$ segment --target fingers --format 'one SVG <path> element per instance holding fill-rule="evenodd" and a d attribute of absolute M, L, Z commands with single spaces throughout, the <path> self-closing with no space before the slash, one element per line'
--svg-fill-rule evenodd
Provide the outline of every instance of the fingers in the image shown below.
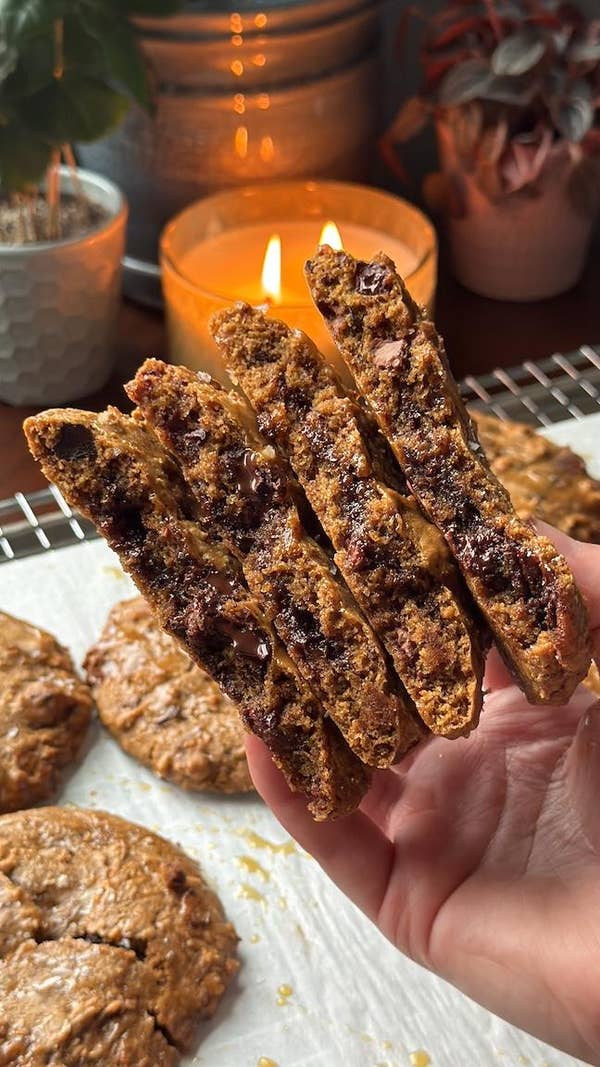
<path fill-rule="evenodd" d="M 282 825 L 316 860 L 334 882 L 362 911 L 375 921 L 384 897 L 393 863 L 393 846 L 377 826 L 360 810 L 341 820 L 317 823 L 309 816 L 304 798 L 290 791 L 281 773 L 274 765 L 264 744 L 254 737 L 247 737 L 246 750 L 251 774 L 256 788 Z"/>
<path fill-rule="evenodd" d="M 486 662 L 484 678 L 484 690 L 493 692 L 515 684 L 515 679 L 505 664 L 497 648 L 493 646 L 488 655 Z"/>
<path fill-rule="evenodd" d="M 555 546 L 566 558 L 570 566 L 587 605 L 592 629 L 600 629 L 600 546 L 588 544 L 576 541 L 544 522 L 536 520 L 536 528 L 552 542 Z"/>
<path fill-rule="evenodd" d="M 573 743 L 568 755 L 566 768 L 569 793 L 584 832 L 591 846 L 596 850 L 600 845 L 600 819 L 598 813 L 598 797 L 600 786 L 600 700 L 590 706 L 580 720 Z"/>
<path fill-rule="evenodd" d="M 374 773 L 371 787 L 361 803 L 360 809 L 370 820 L 386 837 L 391 838 L 393 831 L 393 821 L 394 813 L 402 792 L 402 772 L 403 765 L 401 762 L 397 769 L 379 770 Z"/>

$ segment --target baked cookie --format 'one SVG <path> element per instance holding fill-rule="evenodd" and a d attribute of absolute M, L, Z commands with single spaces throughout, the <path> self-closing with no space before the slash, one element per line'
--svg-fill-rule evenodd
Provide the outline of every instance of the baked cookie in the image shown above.
<path fill-rule="evenodd" d="M 432 324 L 414 303 L 390 259 L 381 254 L 368 263 L 357 261 L 347 254 L 323 246 L 306 266 L 311 294 L 359 388 L 391 446 L 419 503 L 444 535 L 508 665 L 531 703 L 565 703 L 590 668 L 591 642 L 586 610 L 566 561 L 546 538 L 539 536 L 515 512 L 507 492 L 491 472 L 447 364 L 442 343 Z"/>
<path fill-rule="evenodd" d="M 225 921 L 220 903 L 206 885 L 197 866 L 178 848 L 153 833 L 106 813 L 68 808 L 42 808 L 0 817 L 0 871 L 39 912 L 39 926 L 34 935 L 39 942 L 90 941 L 105 949 L 107 988 L 131 980 L 136 989 L 135 1012 L 141 1004 L 171 1045 L 185 1051 L 193 1043 L 199 1019 L 211 1017 L 238 967 L 235 952 L 237 938 L 233 927 Z M 77 950 L 67 944 L 61 949 L 46 948 L 23 964 L 24 974 L 36 964 L 66 984 L 71 969 L 66 962 Z M 74 977 L 73 998 L 95 994 L 99 1009 L 106 1008 L 102 958 L 97 960 L 101 973 Z M 31 1009 L 37 1011 L 42 1033 L 46 1016 L 53 1016 L 46 996 L 53 997 L 39 980 L 33 986 L 40 1000 L 31 1000 Z M 5 1004 L 1 993 L 0 1036 L 5 1016 Z M 140 1033 L 148 1032 L 145 1018 L 139 1021 Z M 10 966 L 13 955 L 8 955 L 8 974 L 19 975 Z M 55 1010 L 66 1004 L 61 993 Z M 114 948 L 122 951 L 111 957 Z"/>
<path fill-rule="evenodd" d="M 539 517 L 578 540 L 600 544 L 600 482 L 589 476 L 582 458 L 566 446 L 560 446 L 548 440 L 528 425 L 511 421 L 503 421 L 489 414 L 474 410 L 470 413 L 476 424 L 479 437 L 493 472 L 508 491 L 516 511 L 522 518 Z"/>
<path fill-rule="evenodd" d="M 172 1067 L 180 1058 L 148 1009 L 154 994 L 154 981 L 130 950 L 67 938 L 37 944 L 30 940 L 0 965 L 0 1062 L 25 1067 L 96 1067 L 100 1065 L 126 1067 Z"/>
<path fill-rule="evenodd" d="M 38 938 L 41 926 L 41 914 L 38 908 L 21 888 L 13 884 L 9 878 L 0 872 L 0 959 L 4 959 L 21 944 L 25 941 Z"/>
<path fill-rule="evenodd" d="M 115 605 L 111 610 L 99 640 L 88 652 L 84 665 L 101 720 L 125 751 L 139 760 L 160 776 L 188 790 L 234 793 L 251 791 L 252 787 L 244 750 L 244 731 L 236 708 L 202 669 L 196 666 L 176 641 L 159 627 L 145 599 L 139 597 Z"/>
<path fill-rule="evenodd" d="M 252 424 L 249 410 L 240 398 L 186 369 L 149 359 L 125 389 L 163 445 L 173 454 L 197 500 L 204 528 L 213 531 L 240 560 L 245 581 L 279 635 L 294 663 L 358 757 L 371 766 L 389 766 L 419 738 L 419 732 L 409 703 L 389 669 L 383 649 L 343 583 L 333 571 L 331 557 L 304 531 L 286 471 L 273 449 L 261 440 Z"/>
<path fill-rule="evenodd" d="M 76 759 L 81 749 L 91 717 L 92 701 L 88 687 L 77 677 L 70 655 L 50 634 L 26 622 L 0 612 L 0 812 L 14 811 L 50 798 L 58 786 L 62 770 Z"/>
<path fill-rule="evenodd" d="M 262 434 L 286 456 L 335 550 L 335 564 L 383 642 L 399 675 L 425 724 L 433 731 L 450 737 L 466 733 L 477 724 L 482 701 L 483 654 L 481 644 L 465 603 L 469 599 L 443 538 L 421 512 L 384 449 L 383 440 L 360 409 L 345 394 L 333 372 L 306 337 L 242 303 L 216 316 L 211 325 L 229 370 L 253 405 Z"/>
<path fill-rule="evenodd" d="M 112 408 L 100 414 L 64 409 L 46 412 L 26 420 L 25 429 L 31 451 L 50 480 L 58 484 L 68 501 L 91 519 L 116 552 L 167 631 L 178 640 L 195 662 L 209 673 L 239 709 L 246 727 L 263 739 L 292 788 L 306 795 L 311 813 L 318 819 L 344 814 L 356 808 L 370 781 L 367 769 L 354 755 L 299 675 L 243 581 L 238 561 L 201 526 L 198 508 L 180 472 L 153 435 L 139 423 Z"/>

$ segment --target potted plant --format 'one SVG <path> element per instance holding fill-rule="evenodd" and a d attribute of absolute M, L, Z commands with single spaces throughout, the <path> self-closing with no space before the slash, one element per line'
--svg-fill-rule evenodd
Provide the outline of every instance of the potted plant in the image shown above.
<path fill-rule="evenodd" d="M 133 99 L 148 109 L 152 105 L 151 78 L 128 18 L 130 14 L 171 14 L 179 5 L 171 0 L 0 0 L 0 399 L 13 404 L 67 402 L 100 388 L 113 369 L 112 331 L 118 307 L 120 274 L 127 206 L 118 188 L 104 178 L 76 168 L 71 146 L 75 141 L 92 142 L 120 123 Z"/>
<path fill-rule="evenodd" d="M 556 0 L 455 0 L 427 21 L 421 52 L 426 83 L 418 97 L 406 102 L 387 135 L 386 148 L 407 140 L 431 118 L 435 124 L 441 172 L 426 179 L 425 198 L 445 215 L 455 275 L 471 291 L 500 299 L 529 300 L 553 296 L 573 286 L 581 275 L 600 198 L 600 20 L 587 21 L 574 5 Z"/>

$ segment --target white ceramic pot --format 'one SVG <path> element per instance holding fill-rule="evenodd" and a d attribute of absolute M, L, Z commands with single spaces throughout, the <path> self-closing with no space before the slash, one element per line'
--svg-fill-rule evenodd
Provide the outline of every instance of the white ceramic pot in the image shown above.
<path fill-rule="evenodd" d="M 438 124 L 437 135 L 442 169 L 448 174 L 459 173 L 464 197 L 464 214 L 460 217 L 447 217 L 446 222 L 454 275 L 465 287 L 477 294 L 501 300 L 531 301 L 553 297 L 573 287 L 579 279 L 584 268 L 595 219 L 575 209 L 567 192 L 567 186 L 572 170 L 572 161 L 566 151 L 560 151 L 539 195 L 532 196 L 525 192 L 513 194 L 496 201 L 489 200 L 457 161 L 443 124 Z"/>
<path fill-rule="evenodd" d="M 13 405 L 50 405 L 68 403 L 98 390 L 108 379 L 114 366 L 113 337 L 120 297 L 121 264 L 124 248 L 127 207 L 124 197 L 112 182 L 85 170 L 78 170 L 78 180 L 87 198 L 109 213 L 109 218 L 98 227 L 76 238 L 20 246 L 0 244 L 0 400 Z M 65 190 L 72 191 L 72 174 L 64 167 L 61 179 Z"/>

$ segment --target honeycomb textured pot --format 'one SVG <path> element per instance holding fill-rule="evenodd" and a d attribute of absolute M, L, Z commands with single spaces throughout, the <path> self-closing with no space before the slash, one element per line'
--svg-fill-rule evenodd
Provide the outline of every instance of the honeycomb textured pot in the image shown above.
<path fill-rule="evenodd" d="M 123 195 L 112 183 L 89 172 L 79 170 L 78 177 L 86 197 L 107 211 L 109 218 L 101 226 L 74 239 L 21 246 L 0 246 L 0 400 L 13 405 L 56 404 L 66 403 L 95 392 L 106 382 L 114 366 L 113 334 L 119 305 L 122 260 L 127 209 Z M 63 179 L 65 191 L 70 191 L 72 179 L 68 170 L 64 170 Z"/>

